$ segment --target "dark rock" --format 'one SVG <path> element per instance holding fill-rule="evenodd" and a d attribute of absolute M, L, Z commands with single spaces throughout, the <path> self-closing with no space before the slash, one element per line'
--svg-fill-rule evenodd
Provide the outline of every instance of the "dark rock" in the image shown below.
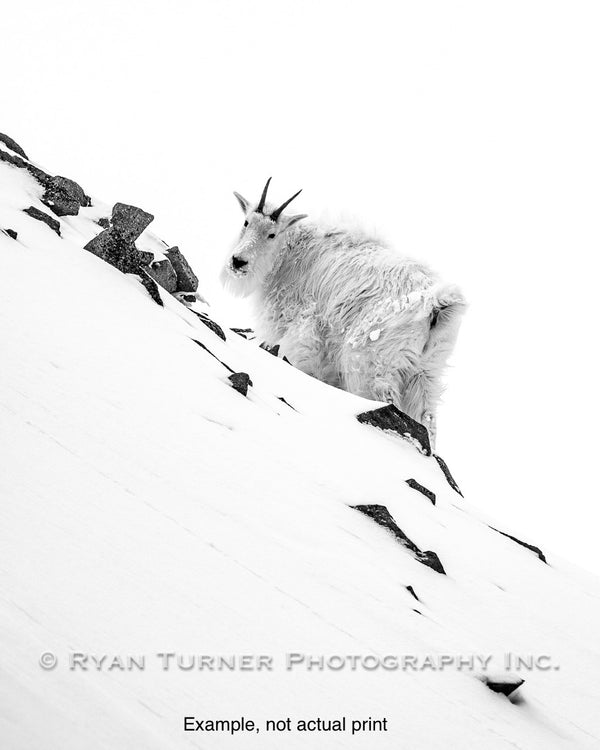
<path fill-rule="evenodd" d="M 254 331 L 250 328 L 239 328 L 233 327 L 229 329 L 242 337 L 246 339 L 253 338 Z"/>
<path fill-rule="evenodd" d="M 224 341 L 226 341 L 225 333 L 221 327 L 216 323 L 209 318 L 206 314 L 202 313 L 192 310 L 193 313 L 211 330 Z"/>
<path fill-rule="evenodd" d="M 420 601 L 420 600 L 416 593 L 414 589 L 411 585 L 407 585 L 406 588 L 413 597 L 418 601 Z"/>
<path fill-rule="evenodd" d="M 171 263 L 176 275 L 177 283 L 176 291 L 187 292 L 196 292 L 198 288 L 198 279 L 188 262 L 177 246 L 175 246 L 166 250 L 165 253 Z"/>
<path fill-rule="evenodd" d="M 67 178 L 60 176 L 51 176 L 39 168 L 18 156 L 13 155 L 0 149 L 0 161 L 4 161 L 16 167 L 24 169 L 30 173 L 44 188 L 44 193 L 40 200 L 58 216 L 71 215 L 77 215 L 81 206 L 91 206 L 91 200 L 77 183 Z"/>
<path fill-rule="evenodd" d="M 415 556 L 418 561 L 434 570 L 436 572 L 445 575 L 445 571 L 441 562 L 437 554 L 433 551 L 427 550 L 429 551 L 419 551 L 415 553 Z"/>
<path fill-rule="evenodd" d="M 54 176 L 48 178 L 45 182 L 45 193 L 41 200 L 46 205 L 58 216 L 73 215 L 77 215 L 79 211 L 80 207 L 87 207 L 91 205 L 91 201 L 79 184 L 67 178 L 60 176 Z"/>
<path fill-rule="evenodd" d="M 23 149 L 10 137 L 4 134 L 0 133 L 0 141 L 2 142 L 9 148 L 23 158 L 28 160 L 27 156 Z"/>
<path fill-rule="evenodd" d="M 147 270 L 150 275 L 160 286 L 170 293 L 175 292 L 177 287 L 177 278 L 174 270 L 168 259 L 151 261 Z"/>
<path fill-rule="evenodd" d="M 175 292 L 174 291 L 173 295 L 176 299 L 184 305 L 189 308 L 193 304 L 197 302 L 202 302 L 206 304 L 206 301 L 197 293 Z M 197 312 L 192 309 L 191 312 Z"/>
<path fill-rule="evenodd" d="M 47 214 L 33 206 L 29 206 L 31 207 L 22 210 L 27 214 L 33 218 L 37 220 L 41 221 L 45 223 L 59 236 L 61 236 L 60 229 L 60 225 L 59 221 L 51 217 Z"/>
<path fill-rule="evenodd" d="M 0 149 L 0 160 L 13 166 L 24 169 L 30 173 L 44 188 L 47 185 L 51 178 L 47 173 L 20 157 Z"/>
<path fill-rule="evenodd" d="M 101 217 L 95 222 L 104 229 L 108 229 L 110 226 L 110 221 L 108 217 Z"/>
<path fill-rule="evenodd" d="M 284 355 L 282 358 L 282 360 L 286 363 L 291 365 L 291 363 L 288 358 Z"/>
<path fill-rule="evenodd" d="M 289 404 L 284 397 L 277 397 L 278 399 L 279 400 L 295 411 L 297 411 L 294 407 Z"/>
<path fill-rule="evenodd" d="M 45 191 L 41 201 L 51 209 L 57 216 L 70 215 L 77 215 L 80 206 L 91 206 L 91 200 L 77 183 L 65 177 L 49 175 L 39 168 L 18 156 L 13 155 L 0 149 L 0 160 L 27 171 L 44 187 Z"/>
<path fill-rule="evenodd" d="M 242 395 L 247 397 L 248 387 L 253 385 L 251 380 L 248 374 L 243 372 L 232 373 L 228 378 L 232 385 L 234 389 L 238 391 Z"/>
<path fill-rule="evenodd" d="M 138 275 L 142 284 L 156 303 L 163 306 L 156 281 L 150 274 L 149 264 L 153 261 L 154 257 L 152 253 L 138 250 L 134 242 L 153 219 L 152 215 L 135 206 L 117 202 L 113 208 L 109 227 L 103 231 L 85 245 L 85 249 L 109 263 L 123 273 L 130 273 Z"/>
<path fill-rule="evenodd" d="M 157 283 L 141 268 L 139 275 L 140 280 L 142 284 L 148 292 L 150 296 L 159 306 L 163 307 L 164 304 L 161 298 Z"/>
<path fill-rule="evenodd" d="M 116 203 L 113 208 L 111 219 L 111 226 L 125 241 L 133 243 L 150 224 L 153 220 L 154 216 L 137 207 L 128 204 Z"/>
<path fill-rule="evenodd" d="M 134 246 L 129 247 L 126 255 L 129 261 L 132 265 L 137 267 L 141 266 L 146 268 L 152 260 L 154 256 L 151 252 L 143 251 L 139 250 Z"/>
<path fill-rule="evenodd" d="M 388 404 L 382 407 L 356 415 L 359 422 L 372 425 L 386 431 L 392 431 L 409 440 L 414 443 L 419 450 L 426 455 L 431 455 L 431 450 L 428 431 L 424 426 L 406 414 L 402 412 L 393 404 Z"/>
<path fill-rule="evenodd" d="M 445 574 L 445 571 L 439 558 L 435 552 L 431 551 L 421 551 L 406 535 L 398 526 L 386 507 L 381 505 L 371 504 L 367 505 L 363 505 L 351 506 L 355 509 L 371 518 L 378 524 L 390 531 L 395 537 L 412 555 L 416 560 L 429 567 L 440 574 Z"/>
<path fill-rule="evenodd" d="M 444 474 L 449 485 L 460 495 L 464 497 L 459 487 L 451 474 L 447 465 L 445 461 L 441 457 L 434 453 L 434 457 L 442 470 Z"/>
<path fill-rule="evenodd" d="M 509 696 L 523 684 L 525 680 L 523 678 L 508 676 L 504 679 L 494 679 L 484 675 L 483 682 L 488 688 L 494 692 L 507 696 Z"/>
<path fill-rule="evenodd" d="M 196 293 L 188 293 L 182 292 L 177 294 L 178 299 L 185 304 L 191 304 L 197 301 Z"/>
<path fill-rule="evenodd" d="M 84 247 L 84 248 L 98 257 L 116 267 L 120 262 L 121 254 L 121 249 L 118 236 L 108 229 L 93 237 Z"/>
<path fill-rule="evenodd" d="M 148 268 L 154 257 L 152 253 L 140 251 L 135 247 L 135 241 L 153 219 L 152 215 L 132 205 L 117 203 L 113 208 L 111 219 L 101 218 L 97 223 L 105 230 L 86 244 L 85 248 L 123 272 L 138 274 L 144 286 L 158 304 L 163 304 L 154 279 L 147 274 L 152 274 L 168 292 L 176 292 L 178 280 L 177 273 L 168 260 L 160 261 Z M 27 161 L 27 157 L 21 148 L 7 136 L 0 134 L 0 140 L 10 148 L 14 154 L 0 149 L 0 160 L 19 168 L 26 169 L 44 188 L 42 202 L 58 216 L 77 215 L 80 208 L 90 206 L 91 201 L 79 184 L 61 175 L 52 176 Z M 32 205 L 24 211 L 34 218 L 43 221 L 60 236 L 60 223 Z M 179 252 L 178 261 L 184 275 L 190 266 Z"/>
<path fill-rule="evenodd" d="M 141 268 L 147 267 L 154 257 L 152 253 L 138 250 L 133 243 L 125 239 L 112 227 L 103 231 L 87 243 L 84 248 L 112 265 L 123 273 L 138 273 Z"/>
<path fill-rule="evenodd" d="M 5 231 L 7 235 L 9 235 L 12 239 L 17 240 L 18 236 L 17 232 L 15 230 L 11 229 L 7 229 L 3 231 Z"/>
<path fill-rule="evenodd" d="M 197 340 L 192 338 L 191 340 L 212 356 L 214 358 L 224 367 L 231 373 L 235 374 L 234 370 L 221 360 L 201 342 Z"/>
<path fill-rule="evenodd" d="M 519 539 L 507 533 L 501 531 L 495 528 L 490 526 L 489 528 L 502 535 L 510 539 L 514 542 L 522 546 L 535 553 L 539 559 L 543 562 L 547 564 L 547 560 L 544 554 L 541 549 L 536 546 L 530 544 L 522 541 Z"/>
<path fill-rule="evenodd" d="M 28 163 L 21 158 L 1 149 L 0 150 L 0 160 L 13 166 L 20 168 L 28 169 Z"/>
<path fill-rule="evenodd" d="M 412 478 L 406 480 L 406 484 L 412 488 L 420 492 L 431 501 L 432 504 L 436 505 L 436 495 L 431 491 Z"/>
<path fill-rule="evenodd" d="M 276 357 L 278 357 L 280 348 L 280 345 L 278 344 L 271 346 L 269 345 L 265 342 L 264 342 L 260 344 L 260 348 L 264 349 L 266 351 Z"/>

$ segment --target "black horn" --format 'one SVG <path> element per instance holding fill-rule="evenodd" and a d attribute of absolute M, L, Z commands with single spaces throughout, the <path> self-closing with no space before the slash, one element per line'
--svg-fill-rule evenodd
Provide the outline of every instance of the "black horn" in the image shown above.
<path fill-rule="evenodd" d="M 274 211 L 271 213 L 270 217 L 273 221 L 277 221 L 279 217 L 283 211 L 302 191 L 302 189 L 297 192 Z"/>
<path fill-rule="evenodd" d="M 256 209 L 257 213 L 262 213 L 263 211 L 269 186 L 270 182 L 272 178 L 270 176 L 266 183 L 261 196 L 260 201 Z"/>

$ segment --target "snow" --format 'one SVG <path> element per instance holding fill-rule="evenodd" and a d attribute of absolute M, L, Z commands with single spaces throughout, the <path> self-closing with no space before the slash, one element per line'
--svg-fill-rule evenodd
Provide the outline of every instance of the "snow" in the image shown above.
<path fill-rule="evenodd" d="M 97 232 L 98 204 L 61 220 L 62 238 L 20 210 L 31 204 L 45 211 L 36 182 L 22 171 L 0 163 L 0 227 L 17 230 L 17 241 L 0 233 L 0 325 L 3 337 L 0 376 L 0 441 L 3 469 L 0 478 L 0 659 L 0 736 L 6 748 L 236 748 L 528 748 L 598 748 L 600 584 L 544 548 L 549 564 L 488 526 L 523 537 L 499 518 L 489 519 L 450 488 L 435 459 L 421 454 L 404 439 L 358 423 L 354 415 L 379 405 L 318 383 L 229 330 L 224 343 L 189 310 L 164 292 L 165 308 L 157 307 L 134 277 L 127 277 L 81 248 Z M 509 674 L 526 678 L 513 701 L 486 688 L 479 661 L 475 669 L 333 670 L 285 669 L 286 653 L 318 655 L 416 655 L 420 660 L 448 655 L 490 655 L 494 680 L 502 676 L 503 654 L 549 655 L 552 667 Z M 183 732 L 183 716 L 202 718 L 293 719 L 388 718 L 387 733 L 250 733 L 239 736 Z M 273 655 L 274 670 L 163 670 L 157 652 L 190 655 Z M 390 534 L 350 506 L 384 504 L 405 534 L 421 549 L 437 552 L 448 575 L 444 576 L 420 564 Z M 147 656 L 145 670 L 68 669 L 70 653 Z M 215 357 L 254 381 L 246 399 L 229 386 L 227 370 Z M 436 506 L 404 483 L 411 477 L 436 494 Z M 56 669 L 43 670 L 37 661 L 46 650 L 58 656 Z M 148 229 L 140 247 L 165 247 Z M 450 466 L 459 483 L 470 464 L 465 456 L 461 466 Z"/>

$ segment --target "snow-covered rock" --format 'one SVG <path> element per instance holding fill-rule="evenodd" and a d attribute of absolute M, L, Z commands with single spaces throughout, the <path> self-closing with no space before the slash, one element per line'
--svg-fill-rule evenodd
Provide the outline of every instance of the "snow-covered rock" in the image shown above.
<path fill-rule="evenodd" d="M 400 413 L 317 382 L 220 323 L 196 296 L 185 304 L 158 286 L 156 306 L 135 275 L 124 274 L 83 247 L 105 230 L 97 221 L 112 216 L 111 207 L 92 199 L 75 214 L 58 216 L 60 235 L 23 209 L 46 211 L 45 188 L 13 143 L 0 161 L 0 414 L 0 746 L 12 749 L 172 748 L 472 748 L 499 749 L 598 748 L 600 589 L 599 581 L 544 549 L 545 563 L 531 539 L 523 546 L 519 530 L 487 517 L 464 498 L 443 459 L 430 455 L 424 437 Z M 365 731 L 266 732 L 265 720 L 361 719 Z M 254 720 L 260 729 L 237 736 L 222 732 L 184 731 L 185 717 Z M 159 260 L 169 246 L 145 228 L 134 244 Z M 273 657 L 270 667 L 239 669 L 242 655 Z M 422 562 L 434 553 L 446 575 Z M 368 731 L 369 721 L 385 719 L 387 730 Z M 455 470 L 459 477 L 469 471 L 468 455 Z M 219 667 L 219 655 L 239 668 Z M 144 662 L 144 669 L 131 665 L 127 655 Z"/>

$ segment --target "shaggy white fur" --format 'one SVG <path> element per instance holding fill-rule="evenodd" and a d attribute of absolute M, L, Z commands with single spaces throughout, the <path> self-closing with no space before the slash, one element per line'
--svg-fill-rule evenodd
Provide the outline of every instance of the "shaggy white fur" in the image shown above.
<path fill-rule="evenodd" d="M 305 216 L 279 216 L 275 222 L 269 217 L 275 207 L 269 204 L 254 206 L 236 193 L 245 215 L 245 222 L 239 240 L 221 274 L 221 279 L 228 290 L 239 296 L 252 296 L 255 304 L 257 336 L 271 345 L 279 344 L 281 352 L 299 369 L 330 384 L 371 399 L 390 402 L 427 427 L 433 444 L 435 440 L 435 412 L 442 390 L 441 376 L 454 346 L 466 300 L 458 288 L 441 282 L 436 274 L 422 264 L 401 255 L 375 239 L 358 231 L 328 230 L 312 224 L 294 225 Z"/>

